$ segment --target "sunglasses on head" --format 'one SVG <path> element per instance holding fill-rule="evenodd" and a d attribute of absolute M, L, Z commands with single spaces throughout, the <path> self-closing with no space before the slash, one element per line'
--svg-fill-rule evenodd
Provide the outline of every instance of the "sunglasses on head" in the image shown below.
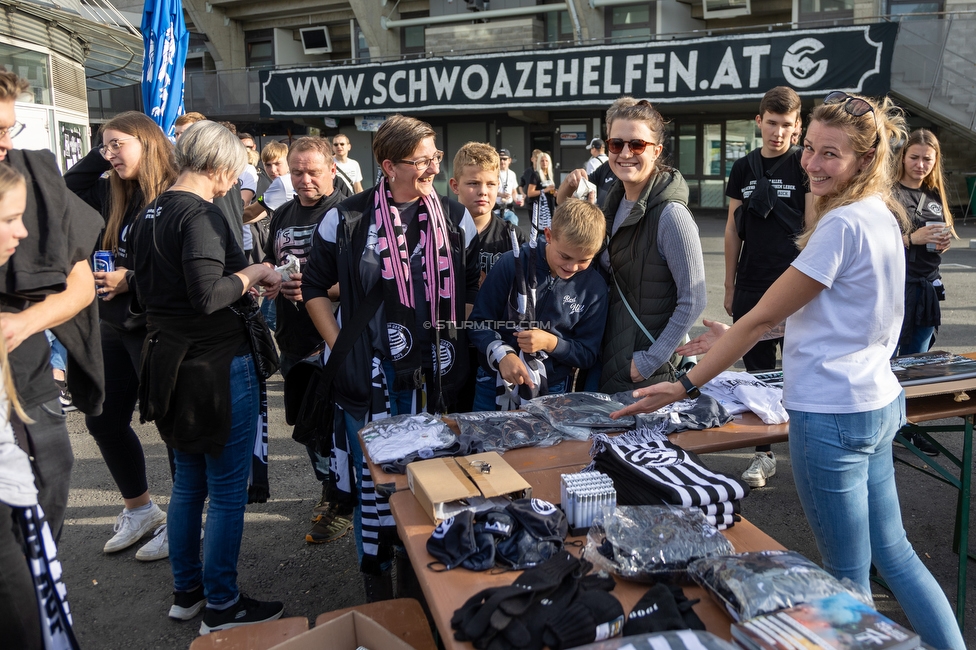
<path fill-rule="evenodd" d="M 637 155 L 642 154 L 648 145 L 656 147 L 656 143 L 639 139 L 625 140 L 618 138 L 611 138 L 607 140 L 608 151 L 614 154 L 620 154 L 623 150 L 624 145 L 627 145 L 631 153 Z"/>
<path fill-rule="evenodd" d="M 854 117 L 860 117 L 870 112 L 874 117 L 876 129 L 879 127 L 876 113 L 874 107 L 866 100 L 849 95 L 841 91 L 835 91 L 828 94 L 824 99 L 823 104 L 830 105 L 843 104 L 845 112 Z M 879 129 L 874 146 L 877 146 L 880 140 L 880 131 Z"/>

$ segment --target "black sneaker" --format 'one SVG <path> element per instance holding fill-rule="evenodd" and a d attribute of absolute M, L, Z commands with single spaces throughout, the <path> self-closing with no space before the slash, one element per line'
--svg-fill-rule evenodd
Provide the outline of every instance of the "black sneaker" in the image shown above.
<path fill-rule="evenodd" d="M 173 591 L 174 602 L 169 611 L 169 617 L 176 620 L 188 621 L 198 615 L 205 605 L 206 599 L 202 583 L 195 589 L 189 592 L 183 592 Z"/>
<path fill-rule="evenodd" d="M 71 394 L 67 388 L 66 381 L 62 380 L 54 380 L 59 390 L 59 399 L 62 409 L 65 413 L 77 410 L 77 407 L 74 406 Z"/>
<path fill-rule="evenodd" d="M 229 629 L 240 626 L 254 624 L 279 619 L 282 615 L 284 608 L 282 602 L 262 602 L 247 597 L 242 594 L 236 604 L 224 610 L 217 610 L 210 608 L 205 608 L 200 630 L 201 635 L 208 634 L 213 631 Z"/>
<path fill-rule="evenodd" d="M 911 432 L 904 436 L 904 437 L 920 451 L 924 454 L 931 457 L 935 457 L 940 455 L 939 450 L 923 436 L 917 432 Z M 903 447 L 905 446 L 896 440 L 896 444 Z"/>

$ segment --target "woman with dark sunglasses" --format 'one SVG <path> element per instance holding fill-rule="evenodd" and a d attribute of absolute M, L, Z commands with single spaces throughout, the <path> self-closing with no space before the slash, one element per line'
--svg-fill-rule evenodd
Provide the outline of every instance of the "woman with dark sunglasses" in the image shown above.
<path fill-rule="evenodd" d="M 698 230 L 687 205 L 689 190 L 681 174 L 660 162 L 665 121 L 649 102 L 622 96 L 607 111 L 609 163 L 617 180 L 608 192 L 603 208 L 610 237 L 607 248 L 601 255 L 601 266 L 609 273 L 610 305 L 602 352 L 602 373 L 598 388 L 609 393 L 645 386 L 675 378 L 676 349 L 703 311 L 706 303 L 704 264 Z M 572 172 L 559 190 L 559 203 L 569 197 L 587 176 L 585 170 L 579 169 Z"/>
<path fill-rule="evenodd" d="M 848 578 L 867 590 L 872 563 L 885 580 L 923 641 L 933 647 L 963 649 L 965 645 L 945 594 L 909 543 L 902 523 L 891 448 L 895 434 L 905 422 L 905 393 L 890 370 L 889 359 L 898 341 L 904 302 L 905 255 L 902 234 L 909 225 L 904 209 L 891 192 L 902 167 L 890 144 L 906 137 L 904 118 L 887 98 L 880 102 L 833 92 L 812 113 L 801 162 L 816 200 L 798 242 L 799 256 L 752 309 L 730 328 L 713 322 L 709 332 L 679 349 L 688 354 L 709 353 L 678 382 L 660 384 L 634 392 L 642 400 L 614 415 L 653 411 L 671 402 L 699 394 L 697 388 L 727 368 L 767 332 L 788 317 L 783 355 L 784 403 L 789 414 L 789 447 L 797 492 L 820 551 L 824 567 L 837 578 Z"/>

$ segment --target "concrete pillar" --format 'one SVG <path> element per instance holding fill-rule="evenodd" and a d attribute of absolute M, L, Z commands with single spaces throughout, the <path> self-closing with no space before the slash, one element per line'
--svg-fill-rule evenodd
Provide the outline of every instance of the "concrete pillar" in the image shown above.
<path fill-rule="evenodd" d="M 227 19 L 221 8 L 216 6 L 211 6 L 204 0 L 184 0 L 183 6 L 198 30 L 208 35 L 208 48 L 218 70 L 244 68 L 246 64 L 246 56 L 243 31 L 239 22 Z"/>
<path fill-rule="evenodd" d="M 384 29 L 381 25 L 381 16 L 385 16 L 389 19 L 399 19 L 399 12 L 394 10 L 392 14 L 387 15 L 390 11 L 391 5 L 381 6 L 377 12 L 377 3 L 371 2 L 350 2 L 351 6 L 356 16 L 356 20 L 369 46 L 370 55 L 371 59 L 400 56 L 400 32 L 399 28 Z"/>

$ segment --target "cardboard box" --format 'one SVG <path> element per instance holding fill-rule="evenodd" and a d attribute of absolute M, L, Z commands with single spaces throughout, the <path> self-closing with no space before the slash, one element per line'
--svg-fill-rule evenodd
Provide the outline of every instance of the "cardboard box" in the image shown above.
<path fill-rule="evenodd" d="M 331 650 L 355 650 L 360 646 L 373 650 L 413 650 L 411 646 L 366 616 L 355 610 L 277 645 L 270 650 L 320 650 L 324 648 Z"/>
<path fill-rule="evenodd" d="M 497 452 L 487 452 L 463 457 L 440 458 L 410 463 L 407 467 L 408 486 L 435 524 L 450 516 L 460 508 L 464 508 L 469 500 L 478 498 L 505 497 L 516 499 L 531 496 L 532 488 Z M 490 465 L 490 471 L 484 474 L 480 468 L 484 462 Z"/>

